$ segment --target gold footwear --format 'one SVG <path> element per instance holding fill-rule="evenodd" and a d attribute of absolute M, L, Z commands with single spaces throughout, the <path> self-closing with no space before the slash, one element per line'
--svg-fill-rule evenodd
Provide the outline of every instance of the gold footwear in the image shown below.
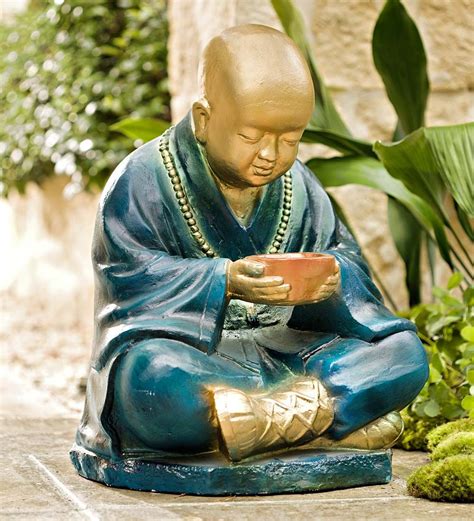
<path fill-rule="evenodd" d="M 398 412 L 392 412 L 384 416 L 355 431 L 344 438 L 336 441 L 325 436 L 321 436 L 307 444 L 302 448 L 319 448 L 338 449 L 342 448 L 370 450 L 385 449 L 393 446 L 403 433 L 404 425 L 401 416 Z"/>
<path fill-rule="evenodd" d="M 213 395 L 216 413 L 222 436 L 229 456 L 232 461 L 238 461 L 257 454 L 273 451 L 305 443 L 321 434 L 331 425 L 334 416 L 332 402 L 326 390 L 318 380 L 311 378 L 305 378 L 288 383 L 270 392 L 259 394 L 248 394 L 237 389 L 223 388 L 215 390 Z"/>

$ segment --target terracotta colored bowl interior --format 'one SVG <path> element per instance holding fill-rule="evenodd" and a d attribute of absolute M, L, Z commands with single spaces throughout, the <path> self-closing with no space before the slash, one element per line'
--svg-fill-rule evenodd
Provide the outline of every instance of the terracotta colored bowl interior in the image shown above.
<path fill-rule="evenodd" d="M 249 256 L 247 259 L 261 263 L 265 265 L 264 276 L 281 276 L 286 284 L 290 284 L 291 288 L 287 301 L 283 302 L 288 304 L 307 303 L 314 301 L 317 293 L 321 285 L 325 282 L 328 277 L 334 273 L 336 265 L 334 256 L 327 254 L 306 252 L 301 253 L 267 254 Z"/>

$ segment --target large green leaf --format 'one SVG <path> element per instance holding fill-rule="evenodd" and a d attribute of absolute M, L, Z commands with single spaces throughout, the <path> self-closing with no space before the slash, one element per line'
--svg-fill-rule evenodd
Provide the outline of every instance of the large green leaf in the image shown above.
<path fill-rule="evenodd" d="M 425 128 L 424 133 L 437 170 L 447 186 L 449 191 L 458 204 L 470 217 L 474 217 L 474 123 L 468 123 L 454 126 L 436 127 Z"/>
<path fill-rule="evenodd" d="M 471 241 L 474 241 L 474 233 L 473 224 L 466 213 L 459 206 L 455 201 L 454 203 L 457 216 L 462 228 L 467 236 Z"/>
<path fill-rule="evenodd" d="M 443 194 L 447 188 L 462 209 L 470 215 L 474 215 L 474 123 L 460 125 L 425 128 L 419 129 L 397 143 L 383 143 L 379 141 L 375 143 L 374 150 L 392 176 L 402 181 L 409 190 L 426 200 L 445 220 L 447 225 L 450 225 L 443 206 Z"/>
<path fill-rule="evenodd" d="M 423 237 L 426 247 L 426 251 L 429 269 L 430 271 L 431 286 L 434 287 L 436 282 L 436 278 L 437 248 L 435 241 L 425 232 Z"/>
<path fill-rule="evenodd" d="M 170 126 L 170 122 L 159 119 L 143 118 L 144 119 L 134 118 L 126 118 L 114 124 L 110 128 L 113 130 L 121 133 L 133 139 L 140 139 L 145 142 L 149 141 L 160 135 Z"/>
<path fill-rule="evenodd" d="M 368 258 L 364 254 L 363 256 L 364 260 L 367 264 L 374 279 L 379 287 L 382 291 L 389 303 L 393 310 L 398 310 L 397 304 L 392 298 L 390 293 L 385 286 L 382 279 L 378 275 L 376 271 Z M 357 240 L 355 231 L 348 220 L 342 208 L 339 204 L 337 200 L 328 192 L 327 194 L 338 217 L 354 238 Z"/>
<path fill-rule="evenodd" d="M 406 282 L 406 286 L 409 294 L 409 305 L 411 307 L 420 303 L 420 290 L 421 282 L 420 259 L 423 229 L 411 212 L 394 198 L 388 197 L 388 221 L 390 230 L 397 250 L 405 264 L 406 274 L 405 278 Z"/>
<path fill-rule="evenodd" d="M 373 57 L 376 68 L 383 80 L 388 96 L 394 107 L 399 118 L 399 124 L 406 135 L 424 125 L 424 116 L 429 90 L 429 83 L 427 71 L 427 61 L 421 37 L 415 24 L 399 0 L 387 0 L 374 28 L 372 44 Z"/>
<path fill-rule="evenodd" d="M 371 143 L 353 138 L 330 131 L 309 126 L 304 132 L 302 139 L 303 142 L 310 143 L 319 143 L 339 151 L 345 155 L 357 155 L 373 157 L 377 157 L 374 151 Z"/>
<path fill-rule="evenodd" d="M 441 176 L 437 170 L 425 136 L 425 128 L 420 128 L 397 143 L 384 143 L 377 141 L 374 145 L 374 150 L 390 174 L 404 183 L 409 190 L 426 201 L 440 216 L 444 216 L 443 199 L 445 191 L 445 185 Z"/>
<path fill-rule="evenodd" d="M 278 16 L 285 31 L 295 42 L 302 52 L 308 63 L 312 77 L 315 90 L 315 108 L 311 120 L 311 125 L 326 130 L 330 130 L 346 136 L 351 135 L 334 105 L 329 93 L 317 70 L 314 57 L 309 43 L 306 37 L 304 21 L 301 15 L 291 0 L 272 0 L 272 4 Z"/>
<path fill-rule="evenodd" d="M 444 260 L 452 267 L 451 252 L 441 219 L 423 199 L 408 190 L 402 182 L 394 178 L 388 173 L 380 162 L 375 159 L 366 157 L 338 157 L 340 158 L 323 159 L 315 158 L 310 160 L 306 163 L 325 187 L 332 186 L 340 186 L 348 184 L 359 184 L 380 190 L 394 198 L 406 207 L 429 234 L 435 237 L 441 254 Z"/>

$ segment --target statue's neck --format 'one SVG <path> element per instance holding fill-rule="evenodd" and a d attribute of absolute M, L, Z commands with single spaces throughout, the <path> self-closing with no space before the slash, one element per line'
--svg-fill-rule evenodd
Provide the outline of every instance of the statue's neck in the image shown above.
<path fill-rule="evenodd" d="M 264 192 L 265 187 L 254 187 L 246 188 L 236 187 L 225 182 L 216 174 L 210 164 L 204 147 L 199 143 L 203 157 L 212 176 L 217 186 L 227 202 L 234 214 L 241 223 L 246 225 L 250 222 L 254 210 L 258 204 Z"/>
<path fill-rule="evenodd" d="M 240 188 L 229 185 L 225 183 L 211 171 L 216 184 L 226 200 L 236 217 L 244 224 L 248 224 L 253 214 L 255 208 L 263 195 L 263 188 L 261 187 Z"/>

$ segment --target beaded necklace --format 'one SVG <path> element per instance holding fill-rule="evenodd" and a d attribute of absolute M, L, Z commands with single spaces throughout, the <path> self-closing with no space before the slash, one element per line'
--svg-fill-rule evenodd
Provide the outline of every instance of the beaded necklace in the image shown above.
<path fill-rule="evenodd" d="M 183 186 L 174 162 L 174 159 L 169 149 L 169 138 L 172 126 L 161 136 L 159 143 L 159 148 L 162 159 L 171 183 L 182 214 L 194 239 L 203 253 L 210 258 L 217 258 L 218 254 L 213 250 L 200 229 L 195 218 L 196 212 L 191 206 Z M 284 174 L 284 195 L 283 206 L 281 211 L 279 224 L 268 253 L 276 253 L 280 250 L 289 221 L 291 213 L 292 193 L 292 180 L 290 170 Z"/>

